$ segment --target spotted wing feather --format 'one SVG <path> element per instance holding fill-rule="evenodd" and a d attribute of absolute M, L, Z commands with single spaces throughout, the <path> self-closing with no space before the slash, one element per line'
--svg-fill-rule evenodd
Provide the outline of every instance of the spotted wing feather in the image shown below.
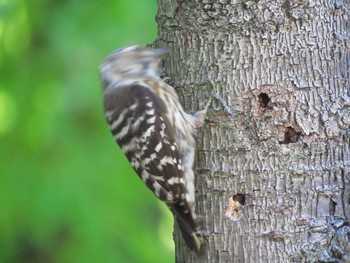
<path fill-rule="evenodd" d="M 136 172 L 149 188 L 163 201 L 169 203 L 178 202 L 181 198 L 178 193 L 186 193 L 186 188 L 184 184 L 181 159 L 177 150 L 174 136 L 174 132 L 169 125 L 166 115 L 166 108 L 163 101 L 156 96 L 148 88 L 136 85 L 131 87 L 121 87 L 117 89 L 107 90 L 104 97 L 107 119 L 112 133 L 118 144 L 122 149 Z M 114 103 L 118 100 L 118 104 Z"/>

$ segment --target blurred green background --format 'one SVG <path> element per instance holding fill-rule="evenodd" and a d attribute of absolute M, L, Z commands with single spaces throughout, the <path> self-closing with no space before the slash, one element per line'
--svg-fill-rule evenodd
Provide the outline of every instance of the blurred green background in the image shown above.
<path fill-rule="evenodd" d="M 65 1 L 61 0 L 0 0 L 0 262 L 50 262 L 79 263 L 100 262 L 174 262 L 174 249 L 172 239 L 172 218 L 169 212 L 143 184 L 133 171 L 117 146 L 108 130 L 102 109 L 101 90 L 98 73 L 98 66 L 107 54 L 117 48 L 127 45 L 152 43 L 156 39 L 157 27 L 154 19 L 157 9 L 156 0 L 109 0 L 101 2 L 78 0 Z"/>

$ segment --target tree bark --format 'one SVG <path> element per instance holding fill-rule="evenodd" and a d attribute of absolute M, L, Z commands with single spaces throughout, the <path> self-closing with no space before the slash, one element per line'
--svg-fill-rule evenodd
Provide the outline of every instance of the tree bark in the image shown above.
<path fill-rule="evenodd" d="M 202 254 L 198 256 L 188 250 L 179 233 L 175 229 L 176 262 L 270 262 L 350 262 L 350 139 L 350 21 L 350 0 L 257 0 L 253 1 L 223 0 L 158 0 L 159 10 L 157 17 L 159 28 L 157 46 L 167 47 L 172 51 L 164 63 L 164 75 L 170 78 L 168 82 L 175 87 L 187 112 L 194 112 L 202 108 L 212 93 L 218 94 L 224 101 L 215 100 L 210 108 L 205 126 L 198 131 L 196 162 L 195 168 L 197 176 L 196 186 L 197 212 L 207 235 L 208 240 Z"/>

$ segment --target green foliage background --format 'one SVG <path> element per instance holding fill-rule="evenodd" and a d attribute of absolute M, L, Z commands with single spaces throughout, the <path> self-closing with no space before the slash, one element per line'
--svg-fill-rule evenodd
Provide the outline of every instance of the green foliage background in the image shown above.
<path fill-rule="evenodd" d="M 117 48 L 127 45 L 152 43 L 156 37 L 156 24 L 154 20 L 158 3 L 154 0 L 109 0 L 100 2 L 88 0 L 45 0 L 0 0 L 0 262 L 58 262 L 73 263 L 85 262 L 173 262 L 172 223 L 171 215 L 135 175 L 107 129 L 102 109 L 101 90 L 98 73 L 98 66 L 107 54 Z"/>

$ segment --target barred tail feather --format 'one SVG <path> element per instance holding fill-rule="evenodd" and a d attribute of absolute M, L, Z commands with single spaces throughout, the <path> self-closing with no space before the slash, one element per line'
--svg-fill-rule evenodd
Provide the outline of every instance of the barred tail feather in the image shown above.
<path fill-rule="evenodd" d="M 198 254 L 200 253 L 202 244 L 203 242 L 203 238 L 202 234 L 198 231 L 195 231 L 188 226 L 189 225 L 182 223 L 184 222 L 180 220 L 176 220 L 177 224 L 178 225 L 181 232 L 183 238 L 188 247 L 193 251 L 194 251 Z"/>
<path fill-rule="evenodd" d="M 183 238 L 188 247 L 193 251 L 194 251 L 198 254 L 200 253 L 201 247 L 203 243 L 203 237 L 201 233 L 200 232 L 200 227 L 199 223 L 193 214 L 180 205 L 179 204 L 175 204 L 170 207 L 170 208 L 174 215 L 174 218 L 179 228 Z"/>

